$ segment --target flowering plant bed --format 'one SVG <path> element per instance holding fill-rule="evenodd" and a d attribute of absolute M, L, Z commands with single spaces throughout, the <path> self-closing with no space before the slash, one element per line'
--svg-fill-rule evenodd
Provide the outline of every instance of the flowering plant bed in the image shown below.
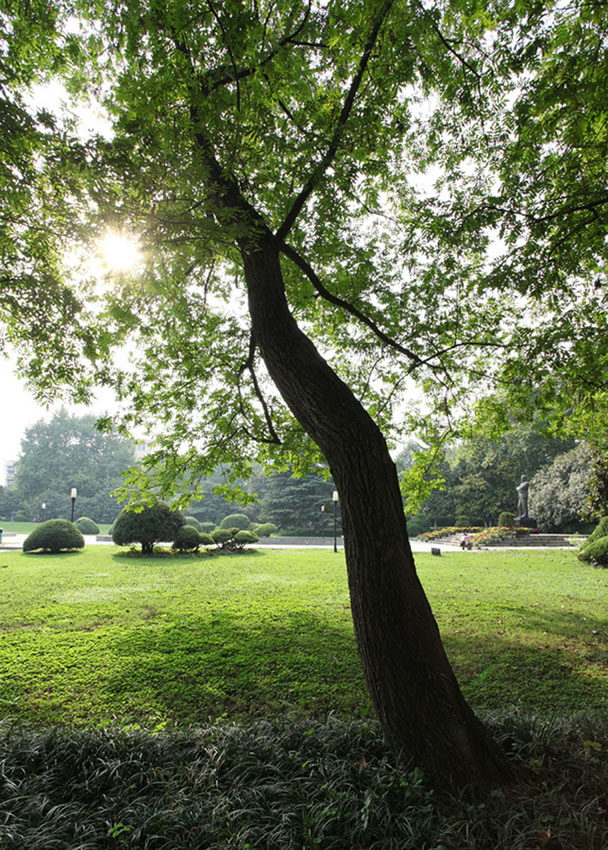
<path fill-rule="evenodd" d="M 490 544 L 493 542 L 511 538 L 519 538 L 527 536 L 534 533 L 538 533 L 538 529 L 532 529 L 520 527 L 490 527 L 473 535 L 472 540 L 473 546 L 480 546 Z"/>
<path fill-rule="evenodd" d="M 437 529 L 427 532 L 421 534 L 416 537 L 417 540 L 426 541 L 430 541 L 438 539 L 466 533 L 473 534 L 480 533 L 487 530 L 480 526 L 473 527 L 451 526 Z"/>

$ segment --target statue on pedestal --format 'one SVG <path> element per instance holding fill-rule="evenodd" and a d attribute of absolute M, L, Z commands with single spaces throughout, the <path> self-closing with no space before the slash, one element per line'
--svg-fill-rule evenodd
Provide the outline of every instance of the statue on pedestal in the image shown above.
<path fill-rule="evenodd" d="M 518 494 L 518 516 L 516 516 L 516 520 L 520 520 L 528 518 L 528 497 L 529 483 L 527 480 L 525 475 L 522 475 L 521 482 L 516 489 Z"/>

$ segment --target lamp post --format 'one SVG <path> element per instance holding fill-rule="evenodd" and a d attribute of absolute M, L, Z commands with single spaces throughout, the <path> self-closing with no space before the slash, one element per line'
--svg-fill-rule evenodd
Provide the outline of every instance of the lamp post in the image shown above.
<path fill-rule="evenodd" d="M 332 495 L 333 507 L 334 534 L 334 547 L 333 551 L 337 553 L 337 505 L 339 500 L 339 496 L 338 491 L 334 490 Z"/>
<path fill-rule="evenodd" d="M 42 520 L 43 522 L 44 520 L 44 512 L 46 508 L 46 504 L 44 501 L 41 505 L 41 509 L 42 513 L 41 512 Z"/>
<path fill-rule="evenodd" d="M 75 487 L 71 489 L 71 501 L 72 505 L 71 512 L 71 521 L 74 522 L 75 504 L 77 496 L 77 487 L 76 489 Z"/>

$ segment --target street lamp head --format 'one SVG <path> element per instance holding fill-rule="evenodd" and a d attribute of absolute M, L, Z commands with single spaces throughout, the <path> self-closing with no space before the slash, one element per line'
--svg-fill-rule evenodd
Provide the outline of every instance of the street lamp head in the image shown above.
<path fill-rule="evenodd" d="M 339 496 L 338 491 L 334 490 L 333 492 L 332 499 L 333 502 L 338 502 L 339 500 Z"/>
<path fill-rule="evenodd" d="M 72 499 L 76 499 L 77 495 L 77 487 L 76 489 L 75 487 L 71 489 L 71 494 L 70 494 Z"/>

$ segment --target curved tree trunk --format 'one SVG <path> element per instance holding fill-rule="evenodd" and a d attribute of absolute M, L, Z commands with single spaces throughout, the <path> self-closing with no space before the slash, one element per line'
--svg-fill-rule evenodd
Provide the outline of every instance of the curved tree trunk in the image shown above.
<path fill-rule="evenodd" d="M 412 759 L 436 785 L 456 787 L 472 784 L 504 782 L 510 773 L 506 760 L 464 700 L 443 648 L 438 628 L 414 567 L 396 471 L 382 433 L 348 388 L 321 357 L 310 340 L 299 329 L 287 306 L 277 247 L 269 236 L 256 249 L 241 243 L 254 336 L 271 377 L 297 420 L 320 448 L 328 462 L 340 496 L 352 614 L 365 677 L 386 738 L 393 752 Z"/>

